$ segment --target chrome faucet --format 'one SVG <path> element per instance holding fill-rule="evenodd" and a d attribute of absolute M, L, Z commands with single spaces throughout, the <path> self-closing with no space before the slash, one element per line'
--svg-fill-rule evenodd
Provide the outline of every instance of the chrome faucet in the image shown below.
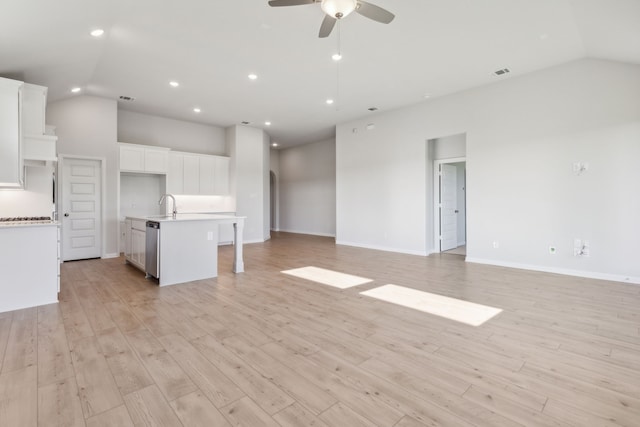
<path fill-rule="evenodd" d="M 173 202 L 173 206 L 172 217 L 174 219 L 176 219 L 177 211 L 177 207 L 175 197 L 171 194 L 166 194 L 162 196 L 158 203 L 160 206 L 165 199 L 165 198 L 169 197 L 171 198 Z"/>

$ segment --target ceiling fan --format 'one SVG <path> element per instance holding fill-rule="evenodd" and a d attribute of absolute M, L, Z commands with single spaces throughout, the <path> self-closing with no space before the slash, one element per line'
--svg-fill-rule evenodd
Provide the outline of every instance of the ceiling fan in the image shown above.
<path fill-rule="evenodd" d="M 395 15 L 380 7 L 362 0 L 272 0 L 267 3 L 272 7 L 293 6 L 320 3 L 322 10 L 326 15 L 321 25 L 318 37 L 323 38 L 329 36 L 337 21 L 345 17 L 349 14 L 354 11 L 359 14 L 373 20 L 381 23 L 388 24 L 394 19 Z"/>

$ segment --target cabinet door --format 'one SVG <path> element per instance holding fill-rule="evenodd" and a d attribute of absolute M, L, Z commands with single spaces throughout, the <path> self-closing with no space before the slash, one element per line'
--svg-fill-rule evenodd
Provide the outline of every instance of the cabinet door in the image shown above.
<path fill-rule="evenodd" d="M 200 175 L 199 180 L 199 194 L 204 195 L 211 195 L 215 194 L 214 189 L 215 191 L 215 158 L 212 156 L 200 156 L 199 163 L 199 171 Z"/>
<path fill-rule="evenodd" d="M 5 187 L 10 188 L 21 187 L 23 183 L 22 151 L 21 122 L 21 94 L 23 83 L 18 81 L 8 79 L 0 78 L 0 187 Z"/>
<path fill-rule="evenodd" d="M 145 168 L 144 168 L 146 172 L 161 173 L 166 173 L 168 168 L 168 150 L 145 149 Z"/>
<path fill-rule="evenodd" d="M 227 195 L 229 192 L 229 161 L 230 161 L 228 157 L 216 156 L 215 159 L 215 165 L 214 190 L 213 194 L 220 195 Z"/>
<path fill-rule="evenodd" d="M 141 268 L 144 269 L 145 265 L 145 254 L 146 236 L 145 232 L 139 230 L 133 229 L 132 232 L 132 261 Z"/>
<path fill-rule="evenodd" d="M 124 255 L 126 259 L 131 260 L 131 259 L 132 249 L 131 251 L 132 240 L 131 236 L 132 230 L 131 228 L 132 224 L 131 220 L 125 220 L 124 225 Z"/>
<path fill-rule="evenodd" d="M 200 194 L 200 188 L 199 181 L 200 183 L 199 160 L 200 156 L 196 155 L 191 155 L 185 154 L 183 158 L 183 162 L 184 174 L 183 172 L 184 181 L 183 194 L 190 195 L 196 195 Z"/>
<path fill-rule="evenodd" d="M 46 87 L 29 84 L 25 84 L 23 91 L 23 105 L 22 109 L 23 113 L 23 134 L 26 136 L 40 136 L 45 134 L 45 115 L 47 91 Z"/>
<path fill-rule="evenodd" d="M 184 163 L 183 165 L 184 155 L 176 152 L 170 152 L 168 158 L 167 185 L 166 193 L 173 194 L 184 194 Z"/>
<path fill-rule="evenodd" d="M 145 150 L 143 147 L 131 146 L 123 144 L 120 144 L 120 170 L 122 171 L 143 172 L 145 167 Z"/>

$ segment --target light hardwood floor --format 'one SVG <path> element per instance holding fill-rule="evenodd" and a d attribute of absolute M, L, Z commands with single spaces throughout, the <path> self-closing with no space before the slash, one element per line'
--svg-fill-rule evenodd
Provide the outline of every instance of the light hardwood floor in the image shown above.
<path fill-rule="evenodd" d="M 142 273 L 116 259 L 73 262 L 62 265 L 62 288 L 59 304 L 0 314 L 0 426 L 285 426 L 590 426 L 640 426 L 640 286 L 464 263 L 460 256 L 441 254 L 427 258 L 333 245 L 333 239 L 278 233 L 269 242 L 245 246 L 246 273 L 236 275 L 231 272 L 232 247 L 220 248 L 220 278 L 161 288 L 145 280 Z M 501 314 L 476 328 L 363 296 L 359 292 L 386 284 L 400 285 L 503 309 Z M 286 275 L 279 271 L 314 266 L 373 279 L 371 283 L 343 290 Z"/>

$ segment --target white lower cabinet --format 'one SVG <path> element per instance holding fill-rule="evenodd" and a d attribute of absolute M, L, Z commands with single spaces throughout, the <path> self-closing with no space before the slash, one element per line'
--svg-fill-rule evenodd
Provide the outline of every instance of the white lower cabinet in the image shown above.
<path fill-rule="evenodd" d="M 146 221 L 137 219 L 131 219 L 127 218 L 125 221 L 125 246 L 124 250 L 125 260 L 143 271 L 145 270 L 146 246 Z"/>

